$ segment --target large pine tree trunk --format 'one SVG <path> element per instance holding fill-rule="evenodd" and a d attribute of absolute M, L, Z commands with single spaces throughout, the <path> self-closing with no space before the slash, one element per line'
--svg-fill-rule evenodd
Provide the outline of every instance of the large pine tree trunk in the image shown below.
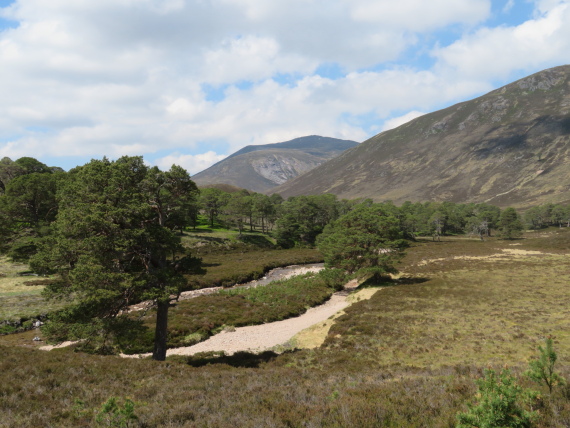
<path fill-rule="evenodd" d="M 167 343 L 167 323 L 168 319 L 169 299 L 164 299 L 166 300 L 159 299 L 157 303 L 157 314 L 154 345 L 153 359 L 157 361 L 164 361 L 166 357 Z"/>

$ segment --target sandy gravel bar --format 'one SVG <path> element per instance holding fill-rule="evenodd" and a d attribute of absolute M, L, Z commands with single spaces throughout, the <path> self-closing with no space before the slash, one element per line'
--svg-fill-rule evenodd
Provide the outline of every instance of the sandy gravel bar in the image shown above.
<path fill-rule="evenodd" d="M 332 295 L 330 299 L 322 305 L 309 309 L 303 314 L 297 317 L 275 322 L 252 326 L 238 327 L 232 332 L 222 332 L 204 341 L 192 346 L 169 349 L 166 355 L 191 355 L 202 352 L 217 351 L 223 351 L 228 355 L 242 351 L 261 352 L 285 343 L 298 333 L 311 326 L 327 319 L 351 304 L 347 299 L 348 291 L 342 291 Z M 152 354 L 129 355 L 121 354 L 122 357 L 131 358 L 147 357 Z"/>
<path fill-rule="evenodd" d="M 335 293 L 325 304 L 310 309 L 305 313 L 297 317 L 261 325 L 241 327 L 237 328 L 232 332 L 222 332 L 202 342 L 192 346 L 172 349 L 167 351 L 167 355 L 192 355 L 200 352 L 217 351 L 223 351 L 229 355 L 241 351 L 251 351 L 260 352 L 285 343 L 299 332 L 311 326 L 332 316 L 349 305 L 346 292 Z"/>

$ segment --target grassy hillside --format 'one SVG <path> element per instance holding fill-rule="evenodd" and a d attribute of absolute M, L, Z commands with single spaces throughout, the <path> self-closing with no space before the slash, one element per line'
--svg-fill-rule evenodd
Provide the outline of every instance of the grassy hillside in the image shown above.
<path fill-rule="evenodd" d="M 476 392 L 475 380 L 488 365 L 498 368 L 508 364 L 524 386 L 540 390 L 542 399 L 535 404 L 542 415 L 537 427 L 569 426 L 570 418 L 570 387 L 558 387 L 550 397 L 546 388 L 533 384 L 521 375 L 546 335 L 554 335 L 559 371 L 570 381 L 570 295 L 566 292 L 570 278 L 570 232 L 556 229 L 540 233 L 529 233 L 524 239 L 512 241 L 490 240 L 484 242 L 463 238 L 446 239 L 442 242 L 420 241 L 410 248 L 400 267 L 402 273 L 399 280 L 380 285 L 370 300 L 357 302 L 336 319 L 323 346 L 313 350 L 298 350 L 280 355 L 269 353 L 258 355 L 244 354 L 221 358 L 214 355 L 170 358 L 166 363 L 143 360 L 122 360 L 116 357 L 98 357 L 62 350 L 45 353 L 14 347 L 0 349 L 0 410 L 3 415 L 0 427 L 60 426 L 91 426 L 103 403 L 113 396 L 133 400 L 138 420 L 133 426 L 240 427 L 318 427 L 322 426 L 395 427 L 449 427 L 455 425 L 457 411 L 464 411 Z"/>
<path fill-rule="evenodd" d="M 333 193 L 342 198 L 371 198 L 377 201 L 392 200 L 397 203 L 407 201 L 440 201 L 487 202 L 504 207 L 508 206 L 527 207 L 548 202 L 566 202 L 570 200 L 570 177 L 568 173 L 570 154 L 570 65 L 547 70 L 520 80 L 476 99 L 425 115 L 396 128 L 379 134 L 317 168 L 272 190 L 285 197 L 306 194 Z"/>

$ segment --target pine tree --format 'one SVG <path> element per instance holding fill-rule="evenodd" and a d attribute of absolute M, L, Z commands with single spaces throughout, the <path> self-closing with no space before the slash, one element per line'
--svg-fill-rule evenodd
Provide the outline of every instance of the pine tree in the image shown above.
<path fill-rule="evenodd" d="M 545 383 L 551 394 L 555 385 L 565 385 L 565 379 L 555 372 L 554 367 L 557 360 L 557 355 L 553 348 L 553 341 L 551 337 L 548 337 L 545 341 L 545 347 L 539 346 L 538 349 L 540 354 L 538 358 L 530 361 L 529 364 L 530 368 L 524 373 L 528 378 L 538 383 Z"/>
<path fill-rule="evenodd" d="M 363 277 L 379 277 L 384 274 L 396 271 L 394 264 L 402 255 L 403 249 L 407 246 L 407 242 L 403 239 L 403 232 L 396 218 L 387 214 L 380 205 L 365 206 L 361 205 L 327 226 L 317 240 L 317 244 L 324 257 L 327 267 L 340 268 Z"/>
<path fill-rule="evenodd" d="M 157 168 L 148 168 L 140 157 L 123 157 L 116 161 L 96 160 L 70 171 L 67 178 L 58 190 L 59 212 L 53 227 L 53 233 L 42 245 L 41 250 L 31 261 L 32 268 L 41 273 L 57 272 L 62 280 L 47 287 L 44 293 L 49 298 L 71 298 L 73 302 L 45 327 L 55 332 L 58 325 L 78 338 L 98 333 L 107 334 L 117 318 L 129 305 L 144 300 L 153 300 L 157 308 L 157 316 L 153 359 L 164 360 L 166 355 L 167 319 L 171 296 L 180 292 L 188 283 L 183 273 L 198 272 L 201 260 L 187 256 L 174 229 L 180 226 L 188 201 L 195 200 L 197 189 L 186 172 L 177 166 L 164 173 Z"/>
<path fill-rule="evenodd" d="M 499 226 L 500 236 L 506 239 L 511 239 L 516 238 L 521 236 L 524 229 L 523 225 L 518 214 L 514 208 L 506 208 L 501 214 L 499 222 Z"/>
<path fill-rule="evenodd" d="M 513 428 L 526 428 L 531 427 L 533 422 L 538 416 L 536 412 L 525 410 L 522 406 L 523 388 L 518 385 L 508 369 L 502 370 L 498 376 L 494 369 L 486 369 L 484 378 L 477 381 L 479 391 L 477 404 L 468 404 L 468 411 L 457 415 L 458 424 L 456 428 L 467 428 L 471 427 L 484 428 L 508 427 Z"/>

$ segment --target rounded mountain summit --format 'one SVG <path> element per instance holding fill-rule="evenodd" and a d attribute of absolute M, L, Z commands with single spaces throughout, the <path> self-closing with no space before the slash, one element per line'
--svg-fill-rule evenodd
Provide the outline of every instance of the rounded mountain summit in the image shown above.
<path fill-rule="evenodd" d="M 199 186 L 206 186 L 216 184 L 227 184 L 261 193 L 269 192 L 273 188 L 286 182 L 336 157 L 348 149 L 357 146 L 358 142 L 318 136 L 303 137 L 280 143 L 272 144 L 247 146 L 207 169 L 191 177 Z"/>

